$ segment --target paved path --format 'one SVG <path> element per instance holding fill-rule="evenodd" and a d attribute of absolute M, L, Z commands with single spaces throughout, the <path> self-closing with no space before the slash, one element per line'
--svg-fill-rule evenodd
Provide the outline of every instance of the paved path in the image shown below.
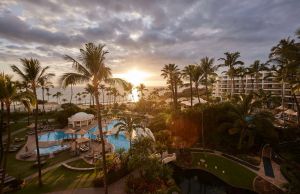
<path fill-rule="evenodd" d="M 59 167 L 60 166 L 64 163 L 67 163 L 72 162 L 81 158 L 79 155 L 78 157 L 72 158 L 68 160 L 63 161 L 52 166 L 48 167 L 44 169 L 42 169 L 42 174 L 43 174 L 49 171 Z M 28 181 L 34 178 L 38 177 L 38 173 L 34 173 L 36 174 L 33 174 L 29 176 L 24 179 L 26 181 Z"/>

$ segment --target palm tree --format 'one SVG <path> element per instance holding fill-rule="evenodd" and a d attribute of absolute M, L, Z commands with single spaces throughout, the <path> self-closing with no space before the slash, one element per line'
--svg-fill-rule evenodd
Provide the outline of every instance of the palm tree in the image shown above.
<path fill-rule="evenodd" d="M 202 69 L 203 77 L 203 82 L 205 86 L 206 92 L 207 101 L 209 101 L 209 94 L 208 87 L 209 83 L 210 83 L 208 78 L 212 76 L 214 76 L 218 75 L 214 72 L 216 71 L 218 67 L 216 66 L 214 66 L 214 58 L 205 57 L 200 60 L 200 68 Z"/>
<path fill-rule="evenodd" d="M 42 77 L 41 80 L 39 80 L 41 88 L 42 88 L 42 95 L 43 105 L 42 103 L 43 107 L 42 105 L 43 109 L 44 114 L 45 112 L 45 108 L 44 106 L 45 102 L 44 98 L 45 94 L 45 89 L 53 88 L 54 87 L 52 82 L 49 81 L 50 78 L 54 76 L 54 74 L 49 74 L 49 76 L 47 77 Z"/>
<path fill-rule="evenodd" d="M 295 44 L 294 40 L 290 40 L 289 38 L 287 39 L 283 39 L 275 46 L 271 49 L 271 52 L 269 56 L 270 60 L 269 61 L 277 65 L 273 65 L 271 69 L 274 73 L 274 75 L 275 79 L 281 83 L 281 100 L 282 112 L 284 111 L 284 107 L 285 105 L 284 101 L 285 97 L 285 88 L 291 74 L 292 76 L 293 72 L 293 71 L 298 64 L 293 60 L 295 53 L 295 49 L 290 49 L 296 47 Z"/>
<path fill-rule="evenodd" d="M 124 90 L 130 94 L 131 94 L 132 102 L 134 100 L 133 91 L 133 87 L 134 89 L 133 84 L 129 83 L 125 86 Z"/>
<path fill-rule="evenodd" d="M 102 97 L 102 103 L 104 107 L 105 99 L 105 92 L 104 91 L 106 88 L 104 84 L 101 84 L 99 87 L 100 91 L 101 89 Z M 93 104 L 94 104 L 94 103 L 93 102 Z"/>
<path fill-rule="evenodd" d="M 237 75 L 236 66 L 245 64 L 241 61 L 237 59 L 240 57 L 240 53 L 238 52 L 231 53 L 227 52 L 223 54 L 225 54 L 225 58 L 219 58 L 218 60 L 224 61 L 223 62 L 223 64 L 220 64 L 219 67 L 228 67 L 228 70 L 226 72 L 227 76 L 231 79 L 231 90 L 230 96 L 231 98 L 234 93 L 234 87 L 235 87 L 234 83 L 234 79 L 236 76 Z"/>
<path fill-rule="evenodd" d="M 61 77 L 61 81 L 64 81 L 66 79 L 74 79 L 76 83 L 80 83 L 89 82 L 93 85 L 94 89 L 94 96 L 96 101 L 97 113 L 98 127 L 100 135 L 102 148 L 103 173 L 104 175 L 103 182 L 104 180 L 105 193 L 108 194 L 107 179 L 107 171 L 105 151 L 105 144 L 103 132 L 102 127 L 102 119 L 100 107 L 99 96 L 99 92 L 98 88 L 101 83 L 107 83 L 114 84 L 116 83 L 125 84 L 125 81 L 117 78 L 111 78 L 111 69 L 104 64 L 105 56 L 108 52 L 104 49 L 105 45 L 96 45 L 92 43 L 87 43 L 83 49 L 80 49 L 80 54 L 78 60 L 67 55 L 65 55 L 65 59 L 73 64 L 72 66 L 75 72 L 66 73 Z"/>
<path fill-rule="evenodd" d="M 122 117 L 119 117 L 119 122 L 114 125 L 118 130 L 117 131 L 116 136 L 118 136 L 121 131 L 126 132 L 129 134 L 130 149 L 132 146 L 132 135 L 134 131 L 138 128 L 143 128 L 141 124 L 141 119 L 136 117 L 134 117 L 131 115 L 126 115 Z"/>
<path fill-rule="evenodd" d="M 266 91 L 262 89 L 257 90 L 259 91 L 254 92 L 254 94 L 257 99 L 257 101 L 261 103 L 261 107 L 264 109 L 270 108 L 270 106 L 274 100 L 274 99 L 270 91 Z"/>
<path fill-rule="evenodd" d="M 63 103 L 66 103 L 67 101 L 66 97 L 65 99 L 64 97 L 62 100 Z"/>
<path fill-rule="evenodd" d="M 251 146 L 254 140 L 254 130 L 258 130 L 262 131 L 264 129 L 261 129 L 267 125 L 271 127 L 272 126 L 272 119 L 271 115 L 265 112 L 260 112 L 256 111 L 259 106 L 259 102 L 255 101 L 253 97 L 254 97 L 252 93 L 248 95 L 240 95 L 240 100 L 234 107 L 230 112 L 232 117 L 233 119 L 234 117 L 234 122 L 232 126 L 229 130 L 230 135 L 239 134 L 239 139 L 237 147 L 240 149 L 242 148 L 242 144 L 246 136 L 247 137 L 248 135 L 248 146 Z"/>
<path fill-rule="evenodd" d="M 190 103 L 192 108 L 193 104 L 193 76 L 195 69 L 195 65 L 187 65 L 189 66 L 185 66 L 182 72 L 182 76 L 187 79 L 189 80 L 190 94 Z"/>
<path fill-rule="evenodd" d="M 202 81 L 203 77 L 203 72 L 200 66 L 198 65 L 196 66 L 195 66 L 193 75 L 192 80 L 194 82 L 197 95 L 198 101 L 198 103 L 201 103 L 199 91 L 199 86 Z"/>
<path fill-rule="evenodd" d="M 92 85 L 91 84 L 87 84 L 85 88 L 84 87 L 85 93 L 90 95 L 90 106 L 93 105 L 94 105 L 94 99 L 93 95 L 94 93 L 94 89 Z"/>
<path fill-rule="evenodd" d="M 251 73 L 251 77 L 253 75 L 255 79 L 255 84 L 256 82 L 255 86 L 257 92 L 259 90 L 258 85 L 259 79 L 261 75 L 261 71 L 265 71 L 268 70 L 268 69 L 265 63 L 261 63 L 259 60 L 255 60 L 254 63 L 249 66 L 249 69 Z"/>
<path fill-rule="evenodd" d="M 144 97 L 144 92 L 147 91 L 148 91 L 148 90 L 145 85 L 141 83 L 140 85 L 136 87 L 137 91 L 141 94 L 141 99 L 145 98 Z"/>
<path fill-rule="evenodd" d="M 46 93 L 47 97 L 47 101 L 49 102 L 49 98 L 52 94 L 47 91 Z M 49 90 L 49 89 L 48 88 L 48 90 Z"/>
<path fill-rule="evenodd" d="M 162 73 L 161 75 L 165 78 L 163 79 L 167 79 L 167 84 L 169 84 L 169 89 L 171 90 L 172 94 L 173 102 L 174 104 L 174 108 L 177 112 L 178 108 L 178 88 L 182 83 L 180 70 L 178 69 L 177 65 L 173 64 L 168 64 L 167 66 L 166 64 L 162 70 L 161 69 Z"/>
<path fill-rule="evenodd" d="M 245 88 L 244 78 L 248 75 L 248 69 L 242 66 L 241 66 L 237 68 L 237 73 L 238 75 L 241 79 L 242 93 L 244 94 L 246 93 Z"/>
<path fill-rule="evenodd" d="M 36 90 L 40 83 L 40 80 L 44 77 L 48 77 L 53 74 L 47 72 L 49 68 L 48 66 L 42 68 L 39 61 L 36 59 L 29 59 L 23 58 L 25 59 L 20 59 L 22 64 L 22 70 L 20 69 L 16 66 L 15 65 L 11 66 L 12 70 L 18 74 L 24 82 L 28 83 L 28 84 L 32 91 L 33 92 L 35 101 L 37 102 L 37 94 Z M 35 112 L 35 125 L 34 129 L 35 133 L 35 139 L 37 152 L 38 166 L 38 174 L 39 174 L 38 178 L 39 182 L 39 186 L 42 186 L 42 176 L 41 171 L 40 154 L 38 140 L 37 123 L 38 125 L 38 103 L 36 103 Z"/>
<path fill-rule="evenodd" d="M 69 85 L 70 87 L 70 104 L 72 103 L 73 95 L 73 87 L 75 84 L 75 79 L 74 81 L 72 77 L 71 77 L 67 79 L 66 79 L 61 82 L 59 83 L 61 83 L 61 87 L 64 89 L 66 89 Z"/>
<path fill-rule="evenodd" d="M 60 102 L 60 98 L 63 94 L 61 92 L 57 92 L 51 96 L 55 97 L 57 100 L 58 105 Z"/>
<path fill-rule="evenodd" d="M 7 160 L 9 152 L 11 139 L 10 120 L 10 107 L 12 103 L 16 101 L 21 102 L 29 111 L 32 103 L 33 104 L 35 101 L 32 93 L 28 91 L 22 92 L 18 92 L 18 90 L 16 84 L 12 81 L 10 77 L 2 73 L 0 76 L 0 88 L 1 98 L 4 103 L 6 107 L 6 111 L 7 135 L 7 140 L 5 154 L 3 159 L 2 166 L 3 171 L 1 177 L 1 182 L 0 193 L 4 192 L 3 191 L 6 172 Z"/>

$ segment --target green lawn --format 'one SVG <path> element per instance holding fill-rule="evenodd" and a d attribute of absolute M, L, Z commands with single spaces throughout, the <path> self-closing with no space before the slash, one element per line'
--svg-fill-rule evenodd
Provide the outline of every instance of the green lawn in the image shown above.
<path fill-rule="evenodd" d="M 255 173 L 240 165 L 230 160 L 223 157 L 207 153 L 200 153 L 192 152 L 193 162 L 193 167 L 198 168 L 200 168 L 206 170 L 215 175 L 221 179 L 225 182 L 235 187 L 253 190 L 253 186 L 252 185 L 253 181 L 256 176 L 256 174 Z M 206 163 L 202 164 L 201 165 L 200 159 L 204 159 Z M 207 164 L 207 167 L 205 167 L 205 164 Z M 215 166 L 217 166 L 217 169 L 215 169 Z M 200 165 L 197 163 L 200 162 Z M 225 173 L 221 172 L 224 171 Z"/>
<path fill-rule="evenodd" d="M 37 167 L 33 167 L 33 162 L 25 161 L 21 161 L 16 159 L 15 157 L 15 153 L 14 153 L 9 154 L 9 155 L 7 167 L 7 172 L 9 175 L 21 178 L 24 178 L 28 176 L 37 172 Z M 61 153 L 57 156 L 53 158 L 48 159 L 46 164 L 42 167 L 45 168 L 46 168 L 53 165 L 71 158 L 73 157 L 67 152 L 62 152 L 64 153 Z"/>
<path fill-rule="evenodd" d="M 80 172 L 69 170 L 63 167 L 58 168 L 50 171 L 43 175 L 43 182 L 44 184 L 42 188 L 39 188 L 37 183 L 37 179 L 35 179 L 28 183 L 26 185 L 23 189 L 15 193 L 20 194 L 33 194 L 31 193 L 37 194 L 56 191 L 63 190 L 69 190 L 79 188 L 88 187 L 92 187 L 93 185 L 93 181 L 96 175 L 93 171 L 91 172 Z"/>

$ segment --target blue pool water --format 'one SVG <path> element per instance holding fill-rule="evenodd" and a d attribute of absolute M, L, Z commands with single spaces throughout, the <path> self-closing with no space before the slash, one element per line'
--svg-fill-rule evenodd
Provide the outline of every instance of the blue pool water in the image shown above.
<path fill-rule="evenodd" d="M 39 136 L 38 138 L 40 142 L 55 141 L 64 139 L 69 138 L 78 138 L 82 136 L 80 135 L 65 134 L 63 131 L 57 131 L 55 132 L 50 132 Z M 115 149 L 118 149 L 123 148 L 126 150 L 130 149 L 129 148 L 129 141 L 123 133 L 120 133 L 118 137 L 117 137 L 114 135 L 107 135 L 106 137 L 109 142 L 114 145 Z M 96 139 L 96 135 L 92 134 L 97 130 L 98 130 L 98 127 L 94 127 L 94 128 L 89 129 L 85 135 L 84 133 L 84 137 L 91 139 Z M 109 123 L 108 123 L 106 127 L 103 128 L 103 130 L 108 131 L 106 130 L 111 130 L 118 121 L 119 120 L 114 120 Z"/>
<path fill-rule="evenodd" d="M 39 148 L 40 152 L 40 154 L 49 154 L 54 152 L 55 151 L 62 150 L 68 147 L 66 145 L 60 146 L 62 145 L 53 145 L 55 146 L 51 146 L 46 148 Z"/>

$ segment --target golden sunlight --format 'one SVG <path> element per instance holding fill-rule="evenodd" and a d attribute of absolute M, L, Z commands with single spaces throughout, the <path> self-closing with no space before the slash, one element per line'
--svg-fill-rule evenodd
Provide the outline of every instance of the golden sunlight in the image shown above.
<path fill-rule="evenodd" d="M 125 73 L 116 74 L 113 76 L 118 77 L 124 79 L 129 82 L 133 84 L 135 86 L 139 85 L 140 84 L 145 82 L 148 77 L 150 77 L 150 73 L 147 73 L 147 72 L 135 69 L 133 69 Z"/>

